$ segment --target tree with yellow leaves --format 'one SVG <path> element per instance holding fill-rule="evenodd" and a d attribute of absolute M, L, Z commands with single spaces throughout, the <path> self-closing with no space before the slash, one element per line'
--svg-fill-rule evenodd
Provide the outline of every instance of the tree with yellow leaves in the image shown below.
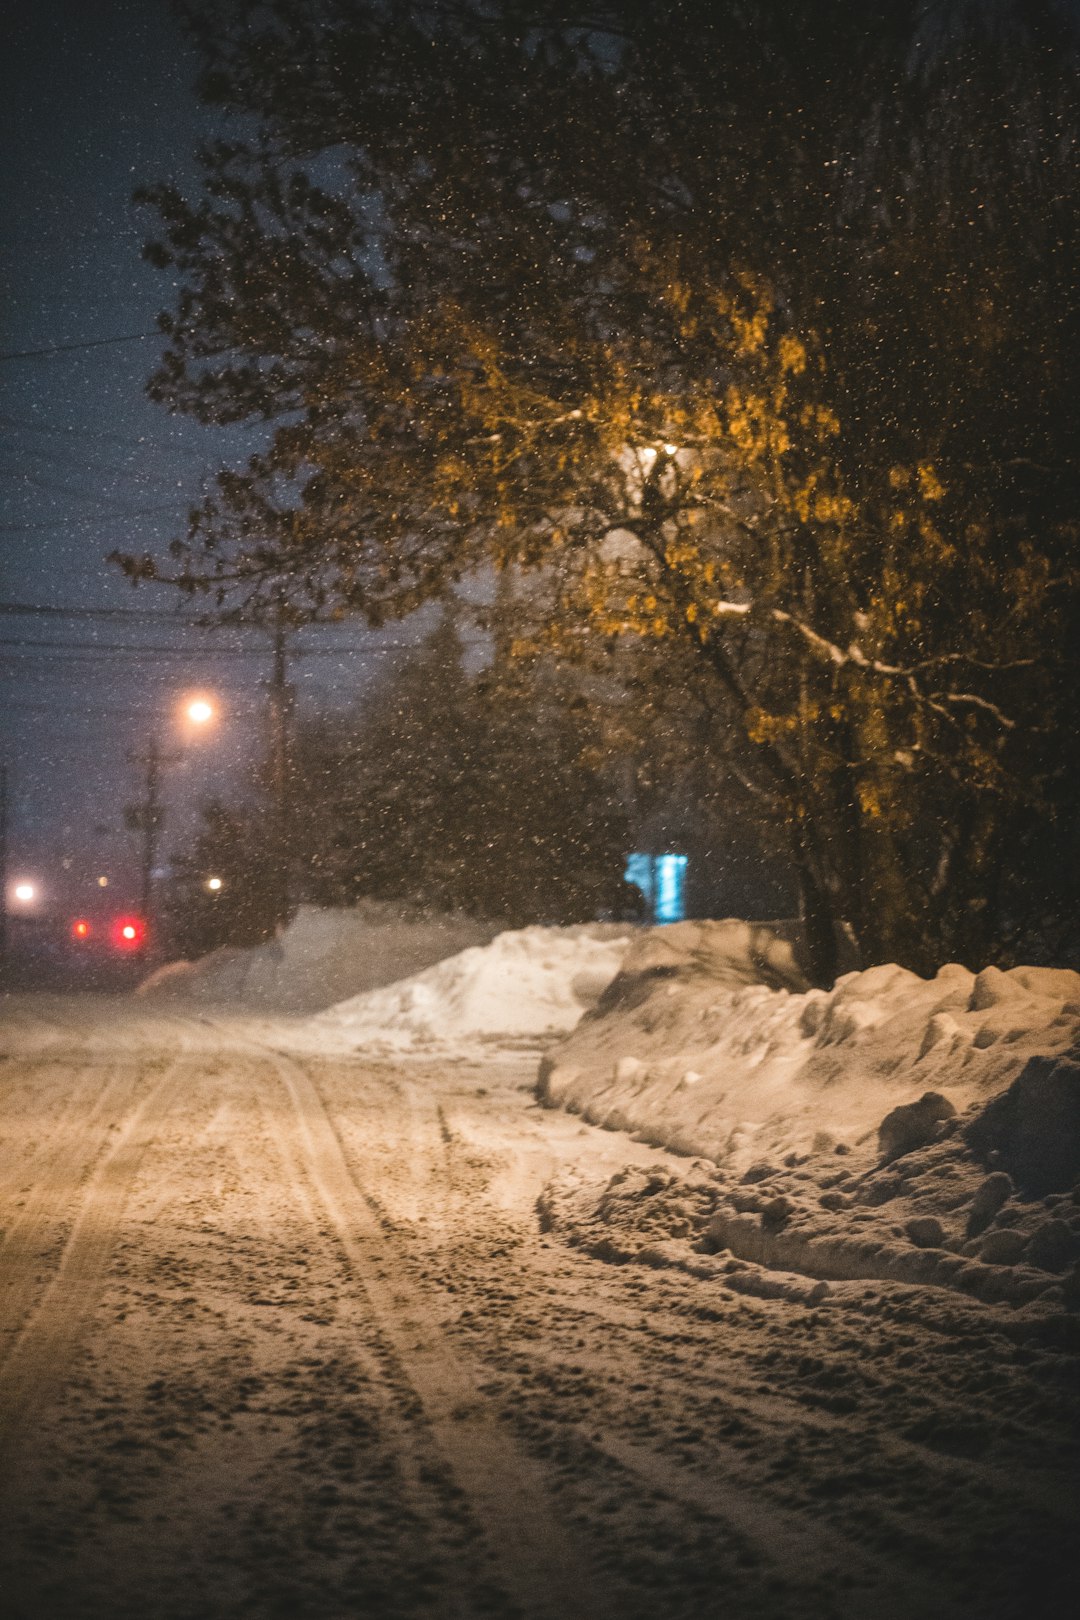
<path fill-rule="evenodd" d="M 380 623 L 488 566 L 536 572 L 532 640 L 587 659 L 615 640 L 669 650 L 668 678 L 706 683 L 715 715 L 714 756 L 786 840 L 799 878 L 809 957 L 820 981 L 834 973 L 838 932 L 848 929 L 865 961 L 895 959 L 927 971 L 952 954 L 976 963 L 1001 952 L 1024 905 L 1007 863 L 1067 802 L 1061 760 L 1076 580 L 1070 557 L 1077 521 L 1069 432 L 1079 394 L 1063 342 L 1047 358 L 1040 393 L 1009 318 L 1021 311 L 1066 338 L 1079 323 L 1067 276 L 1068 179 L 1059 159 L 1074 41 L 1049 57 L 1010 4 L 1000 33 L 960 4 L 944 7 L 931 39 L 918 5 L 868 6 L 862 28 L 829 34 L 819 5 L 753 3 L 725 15 L 706 5 L 652 6 L 445 5 L 234 3 L 186 6 L 210 99 L 255 121 L 258 135 L 209 149 L 201 198 L 153 189 L 161 233 L 148 251 L 181 285 L 153 395 L 206 421 L 273 420 L 271 443 L 242 473 L 224 471 L 167 563 L 128 558 L 134 577 L 166 577 L 251 612 L 284 588 L 299 613 L 352 610 Z M 1024 138 L 987 141 L 982 168 L 959 151 L 945 110 L 960 83 L 981 118 L 1012 108 Z"/>

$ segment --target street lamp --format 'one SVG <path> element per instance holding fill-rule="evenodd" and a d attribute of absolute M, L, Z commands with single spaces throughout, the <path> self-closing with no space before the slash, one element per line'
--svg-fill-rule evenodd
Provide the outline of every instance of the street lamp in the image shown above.
<path fill-rule="evenodd" d="M 0 967 L 6 958 L 9 943 L 8 930 L 9 919 L 21 930 L 41 918 L 42 889 L 38 883 L 25 876 L 18 877 L 13 881 L 8 880 L 4 871 L 0 866 Z"/>
<path fill-rule="evenodd" d="M 184 711 L 187 719 L 195 725 L 201 727 L 209 723 L 215 716 L 216 711 L 212 703 L 205 696 L 192 699 L 188 702 Z"/>
<path fill-rule="evenodd" d="M 211 892 L 216 894 L 223 889 L 223 880 L 217 876 L 212 876 L 206 879 L 206 888 Z"/>
<path fill-rule="evenodd" d="M 165 815 L 160 793 L 161 773 L 164 765 L 173 761 L 177 756 L 163 754 L 157 735 L 151 735 L 145 754 L 131 754 L 132 762 L 144 766 L 144 798 L 129 814 L 129 824 L 142 833 L 141 889 L 140 902 L 143 916 L 149 924 L 153 908 L 153 886 L 158 836 Z M 202 732 L 217 718 L 217 707 L 210 695 L 203 693 L 189 694 L 179 702 L 177 713 L 180 719 L 187 722 L 184 731 L 189 736 Z"/>

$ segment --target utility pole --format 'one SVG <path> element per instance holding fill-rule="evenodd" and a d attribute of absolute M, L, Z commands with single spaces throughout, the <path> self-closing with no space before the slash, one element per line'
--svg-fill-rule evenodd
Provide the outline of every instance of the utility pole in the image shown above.
<path fill-rule="evenodd" d="M 161 773 L 163 765 L 171 761 L 163 758 L 157 739 L 152 736 L 144 753 L 129 753 L 130 762 L 144 769 L 144 784 L 142 801 L 128 809 L 126 816 L 128 826 L 142 834 L 140 894 L 140 910 L 153 936 L 154 908 L 154 874 L 157 860 L 158 836 L 164 820 L 164 810 L 161 798 Z"/>
<path fill-rule="evenodd" d="M 162 812 L 160 796 L 160 753 L 156 739 L 151 739 L 142 762 L 145 767 L 145 790 L 141 813 L 143 841 L 141 872 L 140 905 L 143 916 L 149 924 L 153 894 L 153 878 L 156 861 L 158 832 L 162 821 Z"/>
<path fill-rule="evenodd" d="M 6 960 L 7 950 L 7 846 L 8 822 L 8 774 L 6 766 L 0 764 L 0 965 Z"/>
<path fill-rule="evenodd" d="M 284 593 L 278 597 L 273 630 L 273 666 L 269 689 L 270 711 L 270 767 L 273 815 L 274 880 L 280 920 L 287 918 L 291 894 L 290 876 L 292 818 L 291 793 L 291 727 L 295 693 L 287 678 L 288 619 Z"/>

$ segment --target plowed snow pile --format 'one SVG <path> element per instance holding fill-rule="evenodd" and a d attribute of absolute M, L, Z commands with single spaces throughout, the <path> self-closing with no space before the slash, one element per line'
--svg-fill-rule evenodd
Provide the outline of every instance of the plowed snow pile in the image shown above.
<path fill-rule="evenodd" d="M 678 924 L 642 934 L 599 1004 L 543 1061 L 541 1098 L 701 1160 L 686 1176 L 636 1171 L 599 1189 L 565 1183 L 549 1190 L 546 1219 L 600 1252 L 709 1269 L 786 1271 L 817 1279 L 873 1278 L 957 1287 L 986 1300 L 1059 1306 L 1080 1303 L 1080 975 L 1066 970 L 988 968 L 977 974 L 950 964 L 929 982 L 894 965 L 847 975 L 829 992 L 805 988 L 789 943 L 769 928 L 733 921 Z"/>
<path fill-rule="evenodd" d="M 159 998 L 285 1013 L 313 1012 L 369 990 L 398 981 L 464 949 L 486 943 L 496 933 L 496 926 L 461 916 L 409 914 L 389 903 L 366 900 L 347 910 L 303 906 L 277 940 L 250 949 L 222 948 L 198 960 L 169 963 L 146 980 L 138 993 Z"/>
<path fill-rule="evenodd" d="M 488 944 L 468 949 L 401 982 L 353 998 L 310 1021 L 307 1029 L 339 1048 L 405 1050 L 418 1047 L 469 1052 L 477 1043 L 528 1044 L 572 1029 L 587 1008 L 593 1006 L 618 971 L 630 943 L 629 930 L 615 925 L 593 924 L 561 928 L 539 926 L 501 933 Z"/>

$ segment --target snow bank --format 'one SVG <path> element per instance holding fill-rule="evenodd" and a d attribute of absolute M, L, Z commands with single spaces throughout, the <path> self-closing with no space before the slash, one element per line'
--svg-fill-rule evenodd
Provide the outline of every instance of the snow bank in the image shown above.
<path fill-rule="evenodd" d="M 679 1266 L 746 1292 L 819 1301 L 835 1286 L 873 1284 L 951 1289 L 1012 1310 L 1076 1311 L 1080 1302 L 1080 974 L 1060 970 L 945 967 L 929 982 L 894 965 L 846 975 L 830 993 L 804 987 L 788 940 L 774 930 L 732 921 L 675 925 L 641 935 L 596 1009 L 543 1060 L 539 1087 L 543 1099 L 675 1151 L 702 1156 L 686 1171 L 629 1169 L 599 1188 L 579 1185 L 572 1176 L 547 1189 L 541 1208 L 545 1224 L 605 1257 Z"/>
<path fill-rule="evenodd" d="M 420 1047 L 466 1052 L 478 1043 L 529 1044 L 570 1030 L 616 975 L 631 941 L 627 928 L 598 924 L 560 928 L 539 926 L 501 933 L 487 945 L 471 947 L 419 974 L 344 1002 L 311 1021 L 311 1028 L 350 1048 L 404 1050 Z"/>
<path fill-rule="evenodd" d="M 496 926 L 460 916 L 408 914 L 388 903 L 365 901 L 350 909 L 326 909 L 303 905 L 277 940 L 252 949 L 224 948 L 196 961 L 168 963 L 141 984 L 138 994 L 205 1004 L 222 1004 L 282 1013 L 309 1013 L 411 975 L 468 947 L 480 946 L 494 937 Z"/>
<path fill-rule="evenodd" d="M 1013 1082 L 1032 1056 L 1062 1053 L 1080 1039 L 1080 975 L 1064 970 L 987 968 L 977 975 L 951 963 L 928 982 L 893 964 L 845 975 L 830 992 L 806 988 L 789 939 L 773 927 L 732 921 L 679 923 L 642 933 L 597 1008 L 545 1059 L 541 1076 L 542 1098 L 582 1113 L 592 1121 L 642 1134 L 658 1144 L 744 1170 L 758 1159 L 873 1143 L 885 1114 L 930 1092 L 944 1094 L 951 1114 L 994 1096 Z"/>

